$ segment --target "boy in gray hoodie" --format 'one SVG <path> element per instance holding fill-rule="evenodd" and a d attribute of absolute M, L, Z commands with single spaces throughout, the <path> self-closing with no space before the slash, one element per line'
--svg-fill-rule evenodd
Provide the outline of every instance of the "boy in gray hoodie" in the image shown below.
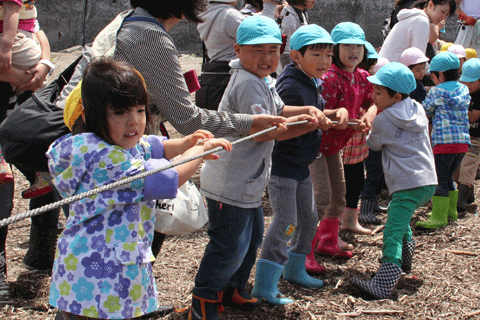
<path fill-rule="evenodd" d="M 430 200 L 435 192 L 437 181 L 433 154 L 429 138 L 428 123 L 424 107 L 407 96 L 416 88 L 415 77 L 409 68 L 400 63 L 393 62 L 384 66 L 373 76 L 367 78 L 375 87 L 373 97 L 378 110 L 383 111 L 374 118 L 371 131 L 367 139 L 367 144 L 372 150 L 382 150 L 382 161 L 387 187 L 392 196 L 387 215 L 387 221 L 384 232 L 383 255 L 380 268 L 377 273 L 372 279 L 367 281 L 351 278 L 352 283 L 380 299 L 389 298 L 402 272 L 410 272 L 415 244 L 410 227 L 410 220 L 415 210 Z"/>
<path fill-rule="evenodd" d="M 232 75 L 219 106 L 219 110 L 245 114 L 267 114 L 285 117 L 284 122 L 289 123 L 305 120 L 309 122 L 287 128 L 285 123 L 279 123 L 278 128 L 274 130 L 237 145 L 230 156 L 217 164 L 206 162 L 201 169 L 201 191 L 207 200 L 209 220 L 208 234 L 210 239 L 196 275 L 189 320 L 219 320 L 217 309 L 222 304 L 241 309 L 252 309 L 261 304 L 261 300 L 251 297 L 245 289 L 252 269 L 255 263 L 258 249 L 263 239 L 264 226 L 262 204 L 262 196 L 270 178 L 271 158 L 275 140 L 287 140 L 317 129 L 328 128 L 331 124 L 322 111 L 314 106 L 286 106 L 276 91 L 274 79 L 269 76 L 278 66 L 282 40 L 279 27 L 273 19 L 258 15 L 246 18 L 237 29 L 237 42 L 234 46 L 238 58 L 230 62 Z M 268 268 L 266 279 L 276 279 L 272 283 L 278 283 L 282 268 Z"/>

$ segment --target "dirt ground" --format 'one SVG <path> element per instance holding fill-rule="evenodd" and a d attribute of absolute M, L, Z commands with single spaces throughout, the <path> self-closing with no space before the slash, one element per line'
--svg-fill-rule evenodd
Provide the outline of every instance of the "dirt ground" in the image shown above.
<path fill-rule="evenodd" d="M 318 290 L 305 289 L 281 280 L 278 288 L 283 294 L 295 300 L 293 304 L 285 306 L 271 306 L 265 304 L 253 313 L 243 312 L 228 308 L 219 316 L 223 319 L 357 319 L 480 319 L 480 288 L 479 284 L 480 248 L 480 219 L 477 214 L 478 201 L 468 206 L 466 214 L 458 220 L 441 229 L 430 231 L 422 231 L 414 228 L 415 222 L 426 217 L 427 207 L 420 208 L 414 215 L 411 224 L 417 244 L 412 272 L 401 279 L 394 300 L 374 300 L 357 289 L 348 281 L 351 276 L 369 278 L 375 273 L 379 265 L 378 260 L 381 256 L 382 238 L 381 230 L 370 237 L 341 232 L 342 237 L 354 245 L 354 258 L 347 260 L 337 260 L 319 256 L 315 257 L 327 268 L 326 274 L 319 277 L 325 281 L 325 287 Z M 56 310 L 48 305 L 48 298 L 50 278 L 48 273 L 27 271 L 21 262 L 27 249 L 30 219 L 10 224 L 7 245 L 8 278 L 15 304 L 0 307 L 0 319 L 54 319 Z M 154 267 L 161 304 L 173 304 L 179 311 L 162 319 L 186 319 L 187 312 L 183 309 L 189 306 L 194 279 L 208 239 L 205 229 L 186 236 L 171 236 L 167 238 Z M 17 170 L 14 214 L 24 213 L 28 208 L 28 202 L 20 197 L 21 192 L 29 185 Z M 199 59 L 191 56 L 183 56 L 181 60 L 184 70 L 199 69 Z M 264 205 L 266 228 L 271 220 L 271 209 L 265 196 Z M 70 61 L 69 54 L 56 56 L 65 60 L 64 65 Z M 253 270 L 248 289 L 253 285 Z M 382 221 L 386 221 L 386 215 L 379 215 Z M 480 180 L 475 183 L 480 191 Z"/>

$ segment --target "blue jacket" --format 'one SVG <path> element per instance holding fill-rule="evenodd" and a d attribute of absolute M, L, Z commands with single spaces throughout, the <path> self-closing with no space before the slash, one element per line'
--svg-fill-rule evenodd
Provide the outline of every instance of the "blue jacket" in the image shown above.
<path fill-rule="evenodd" d="M 298 181 L 303 181 L 310 175 L 308 165 L 314 161 L 318 154 L 321 141 L 322 130 L 315 130 L 298 137 L 283 141 L 276 141 L 272 155 L 272 167 L 271 174 L 282 177 L 294 179 Z M 321 95 L 322 85 L 317 85 L 314 79 L 309 77 L 302 71 L 296 68 L 293 64 L 289 64 L 285 68 L 277 80 L 276 88 L 285 105 L 300 106 L 312 105 L 323 111 L 325 102 Z"/>

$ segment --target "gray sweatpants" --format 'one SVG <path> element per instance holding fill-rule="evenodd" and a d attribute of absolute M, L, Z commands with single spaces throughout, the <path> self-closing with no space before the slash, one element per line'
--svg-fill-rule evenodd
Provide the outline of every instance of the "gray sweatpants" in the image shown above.
<path fill-rule="evenodd" d="M 318 220 L 313 193 L 313 185 L 310 177 L 302 181 L 272 175 L 268 187 L 268 191 L 273 214 L 273 219 L 266 233 L 261 251 L 260 258 L 268 260 L 285 266 L 288 260 L 287 244 L 290 240 L 289 249 L 291 252 L 308 255 L 311 249 L 311 242 L 315 236 Z"/>

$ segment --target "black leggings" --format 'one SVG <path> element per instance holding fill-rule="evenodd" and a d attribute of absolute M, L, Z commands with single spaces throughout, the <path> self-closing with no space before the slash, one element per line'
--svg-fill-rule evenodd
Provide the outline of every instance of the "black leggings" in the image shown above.
<path fill-rule="evenodd" d="M 364 166 L 363 161 L 355 164 L 344 164 L 344 171 L 346 186 L 346 207 L 356 209 L 358 205 L 359 198 L 364 186 L 364 182 L 365 178 L 364 173 Z"/>

